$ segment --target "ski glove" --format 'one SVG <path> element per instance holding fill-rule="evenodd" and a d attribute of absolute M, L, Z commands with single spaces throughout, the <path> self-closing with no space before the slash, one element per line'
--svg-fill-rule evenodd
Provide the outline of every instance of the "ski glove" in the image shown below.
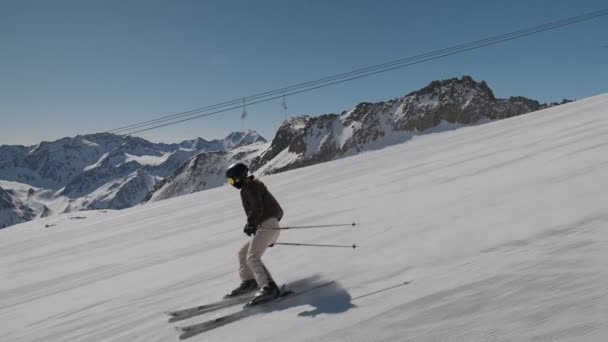
<path fill-rule="evenodd" d="M 244 227 L 243 231 L 245 231 L 243 232 L 249 236 L 254 235 L 256 235 L 255 234 L 257 230 L 257 225 L 253 223 L 249 223 L 249 221 Z"/>

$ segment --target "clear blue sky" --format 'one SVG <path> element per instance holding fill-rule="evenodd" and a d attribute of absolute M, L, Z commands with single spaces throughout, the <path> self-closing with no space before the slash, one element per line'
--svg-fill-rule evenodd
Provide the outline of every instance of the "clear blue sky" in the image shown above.
<path fill-rule="evenodd" d="M 431 51 L 544 23 L 607 8 L 606 1 L 563 0 L 511 1 L 409 1 L 359 0 L 193 1 L 122 0 L 101 1 L 59 0 L 54 1 L 2 0 L 0 6 L 0 144 L 29 144 L 82 134 L 105 131 L 125 125 L 363 67 Z M 608 91 L 608 16 L 529 37 L 288 98 L 289 114 L 317 115 L 345 110 L 363 101 L 379 101 L 403 95 L 426 85 L 432 80 L 471 75 L 477 80 L 486 80 L 498 97 L 522 95 L 544 101 L 557 101 L 563 98 L 578 99 Z M 218 138 L 240 129 L 239 110 L 140 134 L 143 138 L 168 142 L 197 137 Z M 271 139 L 282 118 L 282 108 L 278 101 L 249 108 L 248 126 Z"/>

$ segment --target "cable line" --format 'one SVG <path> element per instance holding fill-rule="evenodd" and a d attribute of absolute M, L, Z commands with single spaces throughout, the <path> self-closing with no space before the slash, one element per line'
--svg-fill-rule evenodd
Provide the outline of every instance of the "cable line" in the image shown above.
<path fill-rule="evenodd" d="M 608 15 L 608 9 L 541 25 L 530 28 L 472 42 L 390 62 L 324 78 L 254 95 L 201 108 L 186 112 L 176 114 L 168 117 L 151 120 L 142 123 L 131 125 L 131 129 L 126 134 L 134 134 L 183 122 L 217 114 L 240 108 L 239 102 L 245 100 L 258 99 L 247 104 L 252 105 L 279 99 L 285 96 L 294 95 L 378 74 L 437 59 L 516 39 L 603 16 Z M 169 120 L 175 120 L 167 123 L 155 125 L 151 127 L 141 128 Z M 179 116 L 191 116 L 183 119 L 176 120 Z M 207 113 L 200 114 L 213 109 L 219 109 Z M 121 129 L 126 130 L 127 125 Z"/>
<path fill-rule="evenodd" d="M 113 129 L 105 132 L 118 134 L 127 139 L 130 135 L 172 125 L 241 108 L 246 101 L 249 106 L 279 99 L 284 100 L 286 96 L 299 94 L 387 72 L 469 51 L 539 33 L 608 15 L 608 9 L 601 10 L 540 25 L 516 31 L 426 53 L 387 62 L 359 69 L 285 87 L 223 102 L 145 121 Z M 58 150 L 49 153 L 57 152 Z"/>

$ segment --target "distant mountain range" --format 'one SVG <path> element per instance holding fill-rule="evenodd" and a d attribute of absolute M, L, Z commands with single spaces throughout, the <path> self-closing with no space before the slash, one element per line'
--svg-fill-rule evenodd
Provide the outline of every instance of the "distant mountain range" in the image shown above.
<path fill-rule="evenodd" d="M 42 143 L 36 146 L 0 146 L 0 183 L 0 227 L 59 212 L 93 209 L 122 209 L 142 202 L 157 201 L 219 186 L 225 183 L 224 173 L 228 165 L 237 161 L 247 162 L 257 175 L 271 174 L 328 161 L 407 141 L 417 135 L 507 118 L 554 106 L 559 103 L 544 104 L 520 96 L 498 100 L 485 82 L 477 82 L 468 76 L 429 83 L 427 87 L 399 98 L 377 103 L 361 103 L 351 109 L 339 113 L 322 115 L 317 117 L 303 116 L 294 117 L 283 123 L 270 144 L 254 131 L 230 133 L 225 139 L 208 141 L 200 138 L 176 144 L 155 144 L 140 138 L 119 136 L 110 134 L 95 134 Z M 6 192 L 9 187 L 20 188 L 20 192 Z M 33 187 L 26 191 L 24 184 Z"/>
<path fill-rule="evenodd" d="M 178 167 L 191 158 L 203 152 L 217 152 L 233 149 L 245 144 L 267 142 L 256 132 L 251 130 L 246 132 L 233 132 L 224 139 L 207 141 L 201 138 L 185 141 L 178 144 L 165 144 L 153 143 L 137 137 L 124 137 L 107 133 L 94 134 L 61 139 L 53 142 L 43 142 L 35 146 L 0 146 L 0 190 L 0 227 L 30 220 L 41 215 L 47 215 L 92 209 L 123 209 L 139 203 L 145 198 L 156 183 L 171 175 Z"/>

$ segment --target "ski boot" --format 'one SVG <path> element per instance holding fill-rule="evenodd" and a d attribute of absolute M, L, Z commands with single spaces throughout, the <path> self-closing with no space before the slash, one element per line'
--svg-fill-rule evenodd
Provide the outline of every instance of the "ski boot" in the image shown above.
<path fill-rule="evenodd" d="M 248 280 L 242 281 L 240 285 L 225 296 L 225 298 L 231 298 L 241 296 L 241 295 L 249 293 L 256 290 L 258 287 L 258 285 L 255 279 L 250 279 Z"/>
<path fill-rule="evenodd" d="M 277 298 L 281 295 L 281 291 L 277 285 L 272 281 L 267 285 L 263 286 L 245 306 L 249 307 L 257 305 L 264 303 L 269 302 Z"/>

